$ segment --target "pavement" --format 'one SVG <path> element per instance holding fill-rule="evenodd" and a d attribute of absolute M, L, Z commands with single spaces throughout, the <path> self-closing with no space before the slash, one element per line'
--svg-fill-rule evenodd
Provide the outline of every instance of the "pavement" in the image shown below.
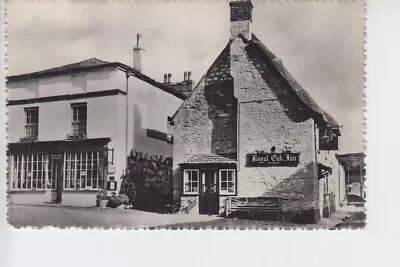
<path fill-rule="evenodd" d="M 108 209 L 71 207 L 59 206 L 48 206 L 10 205 L 8 211 L 8 220 L 9 224 L 16 228 L 31 226 L 38 228 L 42 228 L 47 226 L 51 226 L 61 228 L 77 227 L 85 229 L 92 228 L 113 229 L 140 229 L 180 223 L 185 223 L 211 221 L 219 218 L 215 216 L 197 215 L 175 214 L 160 214 L 147 212 L 136 210 L 122 210 L 107 208 Z"/>
<path fill-rule="evenodd" d="M 93 228 L 112 229 L 193 229 L 257 229 L 261 230 L 270 229 L 328 229 L 363 228 L 365 225 L 365 208 L 352 206 L 341 207 L 327 218 L 323 218 L 316 224 L 304 224 L 302 225 L 272 221 L 264 221 L 229 218 L 228 219 L 216 216 L 201 215 L 195 214 L 159 214 L 136 210 L 103 209 L 92 207 L 71 207 L 48 205 L 39 206 L 19 205 L 10 205 L 8 212 L 8 221 L 13 227 L 18 228 L 29 226 L 39 228 L 50 226 L 61 228 L 77 227 L 85 229 Z"/>
<path fill-rule="evenodd" d="M 352 205 L 340 207 L 332 214 L 326 218 L 322 218 L 318 223 L 319 226 L 327 228 L 332 230 L 337 229 L 357 229 L 365 227 L 365 207 L 359 207 Z M 359 217 L 364 219 L 363 223 L 357 220 Z"/>

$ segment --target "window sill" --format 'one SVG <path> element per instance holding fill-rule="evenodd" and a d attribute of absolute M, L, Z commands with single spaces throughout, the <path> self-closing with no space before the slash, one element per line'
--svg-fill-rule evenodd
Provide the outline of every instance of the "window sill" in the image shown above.
<path fill-rule="evenodd" d="M 237 193 L 219 193 L 219 196 L 223 197 L 227 197 L 232 196 L 230 197 L 234 196 L 237 196 Z"/>
<path fill-rule="evenodd" d="M 103 189 L 89 189 L 81 190 L 67 189 L 63 189 L 63 191 L 61 192 L 66 193 L 95 193 Z"/>
<path fill-rule="evenodd" d="M 199 196 L 199 193 L 183 193 L 182 196 Z"/>
<path fill-rule="evenodd" d="M 45 193 L 45 192 L 53 190 L 54 189 L 27 189 L 21 190 L 15 189 L 13 190 L 9 190 L 8 189 L 7 194 L 20 193 Z"/>

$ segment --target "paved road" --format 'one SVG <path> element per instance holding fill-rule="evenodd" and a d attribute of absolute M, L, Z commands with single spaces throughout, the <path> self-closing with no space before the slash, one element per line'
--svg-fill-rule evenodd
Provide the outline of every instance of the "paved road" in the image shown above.
<path fill-rule="evenodd" d="M 365 212 L 361 211 L 363 212 L 355 212 L 353 213 L 338 226 L 338 229 L 361 229 L 365 227 L 366 223 L 366 216 Z"/>
<path fill-rule="evenodd" d="M 201 215 L 180 215 L 158 214 L 133 210 L 121 211 L 113 209 L 102 211 L 98 209 L 78 208 L 53 207 L 43 206 L 31 206 L 13 205 L 9 207 L 8 216 L 8 220 L 11 225 L 17 228 L 27 226 L 32 226 L 41 228 L 47 226 L 51 226 L 63 228 L 72 227 L 90 228 L 94 227 L 99 228 L 125 228 L 129 229 L 155 227 L 162 225 L 167 225 L 183 223 L 209 221 L 218 219 L 218 217 Z"/>
<path fill-rule="evenodd" d="M 17 228 L 27 226 L 41 227 L 50 226 L 65 228 L 70 227 L 92 228 L 92 227 L 108 229 L 115 228 L 135 229 L 140 228 L 199 229 L 292 229 L 296 228 L 309 229 L 334 229 L 336 225 L 340 224 L 339 229 L 346 228 L 361 228 L 365 226 L 365 214 L 359 210 L 340 210 L 333 214 L 328 218 L 322 219 L 318 224 L 300 225 L 295 224 L 270 221 L 256 221 L 231 218 L 227 219 L 215 216 L 175 214 L 173 215 L 152 213 L 134 210 L 123 210 L 111 209 L 101 210 L 98 208 L 75 208 L 47 206 L 32 206 L 12 205 L 9 209 L 8 216 L 10 224 Z M 347 216 L 348 217 L 344 222 L 343 219 Z"/>

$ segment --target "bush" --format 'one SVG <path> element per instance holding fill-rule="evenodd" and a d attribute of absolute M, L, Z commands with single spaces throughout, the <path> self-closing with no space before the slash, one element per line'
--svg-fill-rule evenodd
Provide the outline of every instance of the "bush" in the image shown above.
<path fill-rule="evenodd" d="M 113 194 L 113 196 L 109 199 L 107 203 L 107 207 L 114 208 L 115 208 L 123 204 L 125 205 L 129 205 L 129 201 L 130 203 L 128 196 L 124 194 L 120 194 L 120 195 Z"/>

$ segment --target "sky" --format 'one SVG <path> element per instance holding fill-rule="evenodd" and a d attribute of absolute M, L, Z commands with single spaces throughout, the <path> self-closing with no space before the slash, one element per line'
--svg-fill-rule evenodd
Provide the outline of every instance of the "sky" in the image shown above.
<path fill-rule="evenodd" d="M 172 82 L 182 81 L 184 71 L 191 71 L 194 82 L 198 82 L 229 40 L 229 6 L 227 1 L 194 1 L 176 2 L 111 0 L 73 1 L 33 1 L 9 0 L 7 7 L 7 35 L 8 49 L 7 53 L 8 75 L 22 74 L 76 62 L 94 57 L 108 61 L 118 61 L 132 66 L 136 34 L 141 33 L 143 37 L 141 43 L 145 50 L 142 56 L 142 72 L 156 80 L 163 81 L 163 73 L 172 73 Z M 307 90 L 317 103 L 337 120 L 341 126 L 340 153 L 364 152 L 364 93 L 364 5 L 363 1 L 284 1 L 254 1 L 252 31 L 283 63 L 300 84 Z"/>

